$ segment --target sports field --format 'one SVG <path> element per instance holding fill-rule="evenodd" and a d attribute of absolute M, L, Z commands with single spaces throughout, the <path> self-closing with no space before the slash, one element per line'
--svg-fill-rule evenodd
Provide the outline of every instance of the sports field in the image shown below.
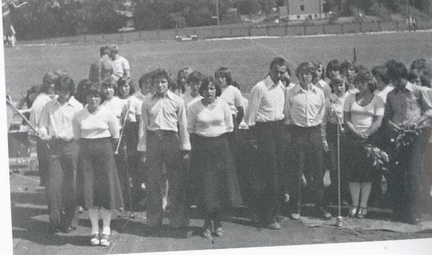
<path fill-rule="evenodd" d="M 267 74 L 270 61 L 277 56 L 284 56 L 294 67 L 303 61 L 320 61 L 325 64 L 332 59 L 344 60 L 353 58 L 353 47 L 357 50 L 357 61 L 371 68 L 390 59 L 396 59 L 408 64 L 417 58 L 432 57 L 432 31 L 421 32 L 399 32 L 393 33 L 313 36 L 301 37 L 263 38 L 251 38 L 180 42 L 171 41 L 157 42 L 145 42 L 125 44 L 118 43 L 120 50 L 119 54 L 127 58 L 131 65 L 131 73 L 133 80 L 137 81 L 142 74 L 158 67 L 169 68 L 175 75 L 177 70 L 184 66 L 190 66 L 205 74 L 212 75 L 218 67 L 225 66 L 232 70 L 234 79 L 240 83 L 242 92 L 247 93 L 253 85 Z M 62 69 L 67 70 L 76 83 L 87 77 L 90 64 L 98 58 L 100 44 L 52 45 L 27 45 L 5 49 L 6 89 L 16 100 L 29 86 L 40 84 L 45 71 Z"/>

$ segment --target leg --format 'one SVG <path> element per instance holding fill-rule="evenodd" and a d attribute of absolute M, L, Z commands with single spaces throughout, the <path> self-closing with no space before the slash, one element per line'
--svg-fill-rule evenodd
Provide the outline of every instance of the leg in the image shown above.
<path fill-rule="evenodd" d="M 91 240 L 90 240 L 92 245 L 98 245 L 100 244 L 99 229 L 99 208 L 97 207 L 91 207 L 93 208 L 89 208 L 89 216 L 92 228 L 91 235 Z"/>
<path fill-rule="evenodd" d="M 75 191 L 76 183 L 77 164 L 78 156 L 78 149 L 76 143 L 69 143 L 64 149 L 64 154 L 61 158 L 61 164 L 64 171 L 64 176 L 62 181 L 63 185 L 62 191 L 63 205 L 65 213 L 63 218 L 62 223 L 65 228 L 72 227 L 72 222 L 76 223 L 77 219 L 76 201 L 76 189 Z"/>
<path fill-rule="evenodd" d="M 47 192 L 50 221 L 51 226 L 53 229 L 60 228 L 62 223 L 62 191 L 64 175 L 60 160 L 60 156 L 52 153 L 49 157 L 49 167 L 47 188 L 46 192 Z"/>
<path fill-rule="evenodd" d="M 350 192 L 352 201 L 352 205 L 353 207 L 357 207 L 359 206 L 360 194 L 360 190 L 361 188 L 360 183 L 354 182 L 350 182 L 349 185 Z"/>
<path fill-rule="evenodd" d="M 36 150 L 37 152 L 38 166 L 40 178 L 40 186 L 45 187 L 48 180 L 49 163 L 48 162 L 48 149 L 46 143 L 41 140 L 42 139 L 37 139 Z"/>
<path fill-rule="evenodd" d="M 160 187 L 162 182 L 162 156 L 159 150 L 159 145 L 158 144 L 160 141 L 155 140 L 155 137 L 150 136 L 148 142 L 147 151 L 148 155 L 147 157 L 148 173 L 147 178 L 148 178 L 146 187 L 147 193 L 147 225 L 156 227 L 162 225 L 162 196 Z"/>
<path fill-rule="evenodd" d="M 370 182 L 364 182 L 360 183 L 361 196 L 360 203 L 360 207 L 367 208 L 368 202 L 372 187 L 372 183 Z"/>

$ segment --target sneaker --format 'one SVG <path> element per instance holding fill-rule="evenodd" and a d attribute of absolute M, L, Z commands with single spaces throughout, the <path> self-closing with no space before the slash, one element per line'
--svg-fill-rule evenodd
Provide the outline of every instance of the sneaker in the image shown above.
<path fill-rule="evenodd" d="M 266 227 L 273 230 L 277 230 L 281 229 L 281 225 L 277 222 L 272 222 L 274 223 L 271 223 Z"/>
<path fill-rule="evenodd" d="M 291 213 L 290 216 L 291 219 L 294 220 L 299 220 L 300 216 L 300 213 Z"/>
<path fill-rule="evenodd" d="M 100 238 L 99 234 L 93 234 L 92 236 L 91 234 L 91 238 L 90 241 L 92 246 L 95 246 L 100 245 Z"/>
<path fill-rule="evenodd" d="M 110 246 L 110 235 L 108 234 L 103 234 L 101 235 L 100 244 L 102 246 Z"/>

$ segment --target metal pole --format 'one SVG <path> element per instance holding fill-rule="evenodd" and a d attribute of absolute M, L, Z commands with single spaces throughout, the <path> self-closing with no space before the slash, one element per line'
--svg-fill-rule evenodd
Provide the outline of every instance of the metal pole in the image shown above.
<path fill-rule="evenodd" d="M 218 27 L 220 25 L 219 14 L 219 7 L 218 0 L 216 0 L 216 9 L 217 23 Z"/>

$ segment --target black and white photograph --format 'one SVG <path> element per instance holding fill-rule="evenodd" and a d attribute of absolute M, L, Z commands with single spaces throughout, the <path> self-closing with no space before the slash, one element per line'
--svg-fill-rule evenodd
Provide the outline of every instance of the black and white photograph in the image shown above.
<path fill-rule="evenodd" d="M 3 46 L 0 50 L 1 95 L 7 100 L 1 105 L 0 118 L 4 118 L 0 140 L 5 168 L 0 177 L 3 228 L 1 235 L 2 253 L 18 255 L 61 254 L 211 254 L 225 252 L 232 254 L 323 254 L 432 254 L 432 1 L 428 0 L 2 0 Z"/>

